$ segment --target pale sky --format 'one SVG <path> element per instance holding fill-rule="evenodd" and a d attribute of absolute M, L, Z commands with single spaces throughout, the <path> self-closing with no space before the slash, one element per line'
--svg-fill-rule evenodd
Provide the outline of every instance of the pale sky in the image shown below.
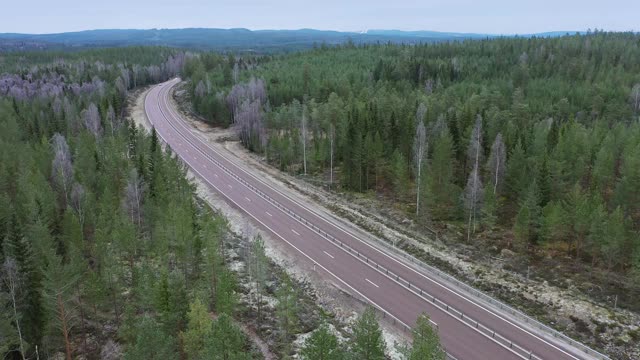
<path fill-rule="evenodd" d="M 469 32 L 499 34 L 530 33 L 552 31 L 579 31 L 596 28 L 615 31 L 640 30 L 640 0 L 478 0 L 421 1 L 413 0 L 323 0 L 309 1 L 271 0 L 267 1 L 249 0 L 222 1 L 214 0 L 2 0 L 0 20 L 0 32 L 41 33 L 51 33 L 95 29 L 125 28 L 130 29 L 203 27 L 212 28 L 287 29 L 311 28 L 327 30 L 356 31 L 371 29 L 428 30 L 454 32 Z"/>

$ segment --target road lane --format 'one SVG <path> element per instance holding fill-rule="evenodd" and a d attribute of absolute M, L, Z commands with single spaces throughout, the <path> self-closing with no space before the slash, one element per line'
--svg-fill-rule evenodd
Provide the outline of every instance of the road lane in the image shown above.
<path fill-rule="evenodd" d="M 353 250 L 384 266 L 443 301 L 498 332 L 509 336 L 509 340 L 525 348 L 534 350 L 534 357 L 546 359 L 579 359 L 558 348 L 554 347 L 511 322 L 479 305 L 472 300 L 432 279 L 360 240 L 260 181 L 209 147 L 192 133 L 166 101 L 170 89 L 177 81 L 170 81 L 168 86 L 152 88 L 145 100 L 145 108 L 149 118 L 162 138 L 168 140 L 173 149 L 195 172 L 235 205 L 258 221 L 265 229 L 290 244 L 349 288 L 354 295 L 359 295 L 395 317 L 405 324 L 413 325 L 418 314 L 426 311 L 438 325 L 442 341 L 449 352 L 459 359 L 504 359 L 527 358 L 508 349 L 446 312 L 365 264 L 355 256 L 326 239 L 294 219 L 286 212 L 260 196 L 236 178 L 216 165 L 212 159 L 241 176 L 258 190 L 312 223 L 323 231 L 344 242 Z M 329 258 L 326 251 L 328 245 L 334 247 Z M 227 191 L 222 184 L 227 184 Z"/>

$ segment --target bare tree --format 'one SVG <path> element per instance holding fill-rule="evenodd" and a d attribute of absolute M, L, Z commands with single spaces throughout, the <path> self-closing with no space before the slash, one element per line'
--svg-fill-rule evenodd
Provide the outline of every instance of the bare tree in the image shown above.
<path fill-rule="evenodd" d="M 416 134 L 415 134 L 413 150 L 414 154 L 414 165 L 416 169 L 416 216 L 420 215 L 419 214 L 420 204 L 420 198 L 421 180 L 422 170 L 425 158 L 428 152 L 428 146 L 427 133 L 426 128 L 423 121 L 420 119 L 416 128 Z"/>
<path fill-rule="evenodd" d="M 640 109 L 640 83 L 637 83 L 632 89 L 630 97 L 634 112 L 635 113 L 637 113 Z"/>
<path fill-rule="evenodd" d="M 85 207 L 85 203 L 86 193 L 84 187 L 79 183 L 75 182 L 72 186 L 71 195 L 71 205 L 77 216 L 79 221 L 83 236 L 84 238 L 84 227 L 86 214 Z"/>
<path fill-rule="evenodd" d="M 106 116 L 106 120 L 109 125 L 111 129 L 112 137 L 115 133 L 115 131 L 119 130 L 121 124 L 116 115 L 112 105 L 110 104 L 108 108 Z"/>
<path fill-rule="evenodd" d="M 144 184 L 138 174 L 136 169 L 132 169 L 129 176 L 125 190 L 124 206 L 132 222 L 137 225 L 138 232 L 141 228 L 142 222 L 142 207 L 144 192 Z"/>
<path fill-rule="evenodd" d="M 195 90 L 194 90 L 196 97 L 201 98 L 203 98 L 207 93 L 207 89 L 205 85 L 201 79 L 196 86 Z"/>
<path fill-rule="evenodd" d="M 54 158 L 52 162 L 52 178 L 54 183 L 58 188 L 63 193 L 67 202 L 68 197 L 73 181 L 73 167 L 69 147 L 64 136 L 58 133 L 55 133 L 51 141 L 54 154 Z"/>
<path fill-rule="evenodd" d="M 505 174 L 506 168 L 506 149 L 501 133 L 499 133 L 496 137 L 492 146 L 491 151 L 487 165 L 487 167 L 490 173 L 493 184 L 494 194 L 497 194 L 498 189 L 501 187 Z"/>
<path fill-rule="evenodd" d="M 234 67 L 233 65 L 232 75 L 234 84 L 238 84 L 237 83 L 239 79 L 239 67 L 238 62 L 235 62 Z"/>
<path fill-rule="evenodd" d="M 330 148 L 330 186 L 334 185 L 333 184 L 333 164 L 334 152 L 335 132 L 335 127 L 333 123 L 331 123 L 330 126 L 329 130 Z"/>
<path fill-rule="evenodd" d="M 306 176 L 307 172 L 306 149 L 307 141 L 307 130 L 306 105 L 303 105 L 302 109 L 301 120 L 301 138 L 303 153 L 303 165 L 304 173 Z"/>
<path fill-rule="evenodd" d="M 102 134 L 102 128 L 101 124 L 100 115 L 97 107 L 94 103 L 90 103 L 88 107 L 83 112 L 82 117 L 84 121 L 84 124 L 88 131 L 92 133 L 96 139 L 100 138 Z"/>
<path fill-rule="evenodd" d="M 17 296 L 20 280 L 17 263 L 13 258 L 7 256 L 2 266 L 2 278 L 11 298 L 13 313 L 13 317 L 18 335 L 20 346 L 20 354 L 23 360 L 25 360 L 25 355 L 24 344 L 20 324 L 20 318 L 17 309 Z"/>
<path fill-rule="evenodd" d="M 482 185 L 479 172 L 479 165 L 481 157 L 482 145 L 481 147 L 482 133 L 482 117 L 478 115 L 472 132 L 468 150 L 468 157 L 472 162 L 473 168 L 469 175 L 463 198 L 465 206 L 469 214 L 468 227 L 468 235 L 467 240 L 470 240 L 472 225 L 475 233 L 476 220 L 476 216 L 479 210 L 482 200 Z"/>

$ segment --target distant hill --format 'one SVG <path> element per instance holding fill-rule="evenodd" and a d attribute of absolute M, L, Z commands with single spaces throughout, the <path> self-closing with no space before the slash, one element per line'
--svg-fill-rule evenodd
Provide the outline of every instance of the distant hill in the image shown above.
<path fill-rule="evenodd" d="M 371 30 L 361 32 L 344 32 L 308 29 L 290 30 L 262 30 L 254 31 L 242 28 L 230 29 L 200 28 L 186 28 L 184 29 L 149 29 L 145 30 L 125 29 L 92 30 L 52 34 L 24 34 L 8 33 L 0 34 L 0 50 L 25 49 L 95 47 L 103 47 L 141 45 L 155 45 L 186 48 L 254 52 L 295 51 L 322 44 L 331 45 L 343 44 L 350 41 L 356 44 L 389 42 L 410 44 L 468 39 L 478 39 L 496 36 L 485 34 L 437 32 L 431 31 Z M 539 36 L 564 36 L 565 32 L 544 33 Z"/>

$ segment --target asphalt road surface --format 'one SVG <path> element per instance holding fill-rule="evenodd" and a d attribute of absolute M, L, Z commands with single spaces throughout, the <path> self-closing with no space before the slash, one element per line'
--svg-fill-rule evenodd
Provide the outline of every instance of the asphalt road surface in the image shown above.
<path fill-rule="evenodd" d="M 145 112 L 161 138 L 196 174 L 224 197 L 231 205 L 244 212 L 273 237 L 286 243 L 294 249 L 325 278 L 334 282 L 354 296 L 371 304 L 400 326 L 411 327 L 420 313 L 427 313 L 437 327 L 442 343 L 450 357 L 463 360 L 539 359 L 590 359 L 584 353 L 554 340 L 552 336 L 539 334 L 520 322 L 456 289 L 439 279 L 417 270 L 399 258 L 363 241 L 336 222 L 319 215 L 301 203 L 288 197 L 284 193 L 243 170 L 243 165 L 237 164 L 209 146 L 195 134 L 169 102 L 170 90 L 180 80 L 174 79 L 151 88 L 145 100 Z"/>

